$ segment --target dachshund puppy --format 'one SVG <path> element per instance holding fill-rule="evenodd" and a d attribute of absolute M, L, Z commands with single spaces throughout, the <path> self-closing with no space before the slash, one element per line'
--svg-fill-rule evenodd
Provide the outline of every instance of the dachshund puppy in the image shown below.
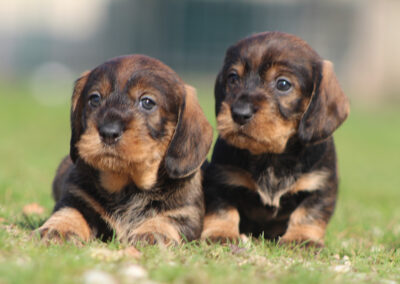
<path fill-rule="evenodd" d="M 204 184 L 206 204 L 206 213 L 202 238 L 211 241 L 237 240 L 241 233 L 273 239 L 280 238 L 281 243 L 306 242 L 316 245 L 322 245 L 327 224 L 334 210 L 337 195 L 338 179 L 335 150 L 332 133 L 347 118 L 349 111 L 348 100 L 340 88 L 331 63 L 324 60 L 302 40 L 292 35 L 276 32 L 266 32 L 245 38 L 227 50 L 224 65 L 216 80 L 215 91 L 217 121 L 219 134 L 214 150 L 211 163 L 207 169 Z"/>
<path fill-rule="evenodd" d="M 53 192 L 56 202 L 53 214 L 38 230 L 43 239 L 59 241 L 66 239 L 88 241 L 96 237 L 106 240 L 115 234 L 119 240 L 131 244 L 142 242 L 150 244 L 159 243 L 168 245 L 199 238 L 202 228 L 204 213 L 204 199 L 202 190 L 200 166 L 204 162 L 212 142 L 212 130 L 198 103 L 194 89 L 183 82 L 174 71 L 159 61 L 142 55 L 130 55 L 112 59 L 84 74 L 76 82 L 72 98 L 70 157 L 66 157 L 60 165 L 53 183 Z"/>

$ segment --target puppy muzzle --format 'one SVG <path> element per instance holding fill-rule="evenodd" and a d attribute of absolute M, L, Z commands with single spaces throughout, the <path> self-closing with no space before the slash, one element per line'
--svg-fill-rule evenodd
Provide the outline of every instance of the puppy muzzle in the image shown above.
<path fill-rule="evenodd" d="M 117 120 L 105 123 L 99 126 L 98 130 L 102 140 L 104 144 L 111 145 L 116 144 L 121 137 L 123 133 L 123 126 L 121 122 Z"/>
<path fill-rule="evenodd" d="M 250 121 L 253 117 L 255 112 L 253 107 L 251 103 L 243 101 L 236 101 L 231 107 L 231 111 L 232 117 L 235 122 L 240 125 L 244 125 Z"/>

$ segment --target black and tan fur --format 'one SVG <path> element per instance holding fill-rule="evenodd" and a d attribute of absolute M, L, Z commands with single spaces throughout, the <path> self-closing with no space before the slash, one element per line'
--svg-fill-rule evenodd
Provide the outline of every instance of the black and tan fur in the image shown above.
<path fill-rule="evenodd" d="M 237 240 L 242 233 L 274 239 L 280 238 L 281 243 L 305 242 L 322 245 L 327 224 L 334 211 L 337 193 L 338 179 L 335 150 L 332 133 L 347 118 L 349 111 L 349 103 L 339 85 L 330 62 L 324 60 L 302 40 L 292 35 L 276 32 L 266 32 L 245 38 L 227 50 L 223 68 L 217 78 L 215 88 L 216 109 L 219 137 L 215 146 L 211 164 L 207 169 L 204 185 L 206 200 L 206 213 L 202 238 L 212 241 Z"/>
<path fill-rule="evenodd" d="M 159 61 L 142 55 L 131 55 L 112 59 L 84 74 L 76 82 L 72 98 L 71 117 L 71 126 L 72 130 L 70 156 L 65 158 L 60 165 L 53 183 L 53 192 L 56 202 L 53 214 L 39 230 L 41 236 L 48 240 L 78 239 L 84 242 L 96 238 L 109 239 L 115 233 L 119 240 L 132 244 L 139 242 L 172 244 L 178 243 L 185 239 L 190 241 L 199 237 L 202 229 L 204 213 L 204 200 L 201 185 L 201 175 L 200 168 L 212 143 L 212 129 L 199 106 L 194 89 L 183 82 L 174 71 Z"/>

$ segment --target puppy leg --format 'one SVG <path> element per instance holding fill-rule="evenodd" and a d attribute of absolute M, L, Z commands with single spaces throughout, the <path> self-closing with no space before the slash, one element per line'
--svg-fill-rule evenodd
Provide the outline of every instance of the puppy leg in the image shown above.
<path fill-rule="evenodd" d="M 230 206 L 216 210 L 207 214 L 204 219 L 204 224 L 203 231 L 201 235 L 201 240 L 206 240 L 210 242 L 218 242 L 222 243 L 229 242 L 236 242 L 240 239 L 239 228 L 239 222 L 240 220 L 239 213 L 236 208 Z"/>
<path fill-rule="evenodd" d="M 279 242 L 282 244 L 290 244 L 294 243 L 298 244 L 305 243 L 308 246 L 324 247 L 324 238 L 326 227 L 326 223 L 321 220 L 310 221 L 307 216 L 309 213 L 306 209 L 302 208 L 298 208 L 292 215 L 289 222 L 288 228 L 286 232 L 282 237 Z"/>
<path fill-rule="evenodd" d="M 55 212 L 37 231 L 40 235 L 43 240 L 57 243 L 61 243 L 65 240 L 70 240 L 78 244 L 80 240 L 84 242 L 89 241 L 92 237 L 92 233 L 90 228 L 87 222 L 81 213 L 77 209 L 69 207 L 65 207 Z"/>
<path fill-rule="evenodd" d="M 163 216 L 156 216 L 144 221 L 139 227 L 132 231 L 132 232 L 128 238 L 128 242 L 132 244 L 142 243 L 151 245 L 158 244 L 162 244 L 167 246 L 179 244 L 181 241 L 181 237 L 176 227 L 172 224 L 172 220 L 167 217 Z"/>
<path fill-rule="evenodd" d="M 327 224 L 334 210 L 335 202 L 335 198 L 332 196 L 323 196 L 323 193 L 315 193 L 305 200 L 291 215 L 286 233 L 281 237 L 280 242 L 288 244 L 295 243 L 299 244 L 305 242 L 307 246 L 324 247 L 324 238 Z"/>

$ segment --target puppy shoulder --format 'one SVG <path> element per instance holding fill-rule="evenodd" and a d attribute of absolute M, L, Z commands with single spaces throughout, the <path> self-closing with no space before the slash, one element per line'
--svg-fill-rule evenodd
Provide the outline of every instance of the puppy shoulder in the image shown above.
<path fill-rule="evenodd" d="M 304 152 L 300 159 L 302 164 L 303 172 L 308 172 L 312 170 L 317 170 L 323 168 L 332 172 L 336 172 L 337 159 L 333 137 L 331 137 L 326 140 L 320 143 L 307 146 L 306 147 Z"/>

